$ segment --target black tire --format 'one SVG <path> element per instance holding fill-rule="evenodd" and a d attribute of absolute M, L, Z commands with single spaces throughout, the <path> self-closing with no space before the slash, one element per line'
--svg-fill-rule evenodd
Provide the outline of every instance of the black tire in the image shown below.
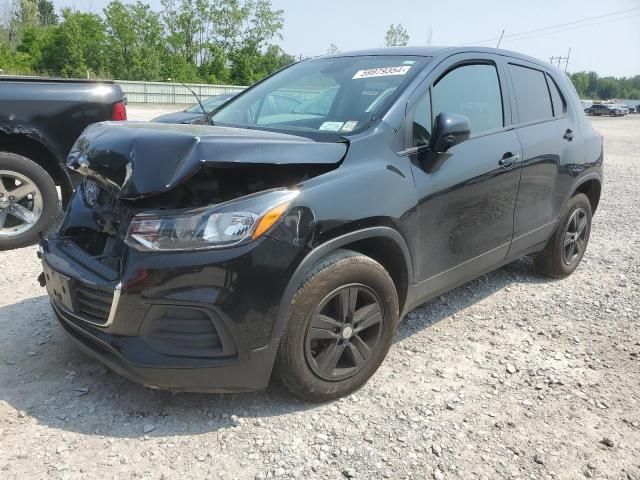
<path fill-rule="evenodd" d="M 281 339 L 274 372 L 275 378 L 296 396 L 306 401 L 319 402 L 327 401 L 349 394 L 364 385 L 382 363 L 393 341 L 399 317 L 398 296 L 393 282 L 387 271 L 377 262 L 369 257 L 349 250 L 338 250 L 317 263 L 307 275 L 294 297 L 288 313 L 286 328 Z M 314 347 L 321 351 L 314 358 L 312 332 L 325 331 L 320 328 L 311 328 L 320 317 L 327 318 L 323 313 L 337 302 L 338 308 L 343 294 L 351 298 L 351 292 L 357 290 L 354 299 L 361 303 L 353 306 L 352 321 L 340 325 L 351 325 L 353 334 L 347 333 L 347 327 L 340 331 L 334 330 L 335 338 L 317 341 Z M 339 349 L 342 344 L 342 353 L 335 355 L 338 365 L 331 370 L 341 374 L 332 379 L 322 376 L 318 359 L 332 348 Z M 373 346 L 363 350 L 369 353 L 367 360 L 357 367 L 354 353 L 364 341 L 366 335 Z M 374 311 L 376 300 L 380 313 L 375 315 L 376 325 L 365 327 L 371 320 L 363 320 L 358 333 L 357 319 L 366 317 L 362 313 L 367 307 Z M 368 315 L 367 319 L 373 319 L 373 315 Z"/>
<path fill-rule="evenodd" d="M 23 156 L 5 152 L 0 152 L 0 171 L 14 172 L 26 178 L 35 185 L 41 196 L 41 211 L 36 221 L 22 233 L 10 236 L 0 230 L 0 251 L 24 247 L 34 244 L 38 241 L 42 232 L 46 232 L 54 222 L 58 211 L 58 193 L 53 180 L 45 170 L 33 161 Z M 3 198 L 12 192 L 7 190 L 7 194 L 0 192 Z M 8 210 L 11 206 L 2 209 L 3 213 Z M 2 224 L 6 227 L 7 223 L 6 217 Z"/>
<path fill-rule="evenodd" d="M 542 252 L 534 258 L 534 267 L 539 273 L 556 278 L 564 278 L 575 271 L 583 257 L 587 247 L 591 231 L 592 215 L 591 205 L 587 196 L 581 193 L 575 195 L 568 201 L 558 222 L 555 230 Z M 584 227 L 581 226 L 584 220 Z M 575 218 L 575 228 L 573 222 Z M 574 242 L 568 244 L 564 242 Z"/>

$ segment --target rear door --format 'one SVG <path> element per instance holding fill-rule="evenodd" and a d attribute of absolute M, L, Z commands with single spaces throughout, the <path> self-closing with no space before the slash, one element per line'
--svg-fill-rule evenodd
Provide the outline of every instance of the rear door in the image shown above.
<path fill-rule="evenodd" d="M 573 177 L 572 171 L 584 162 L 585 151 L 584 140 L 578 126 L 576 115 L 563 93 L 552 76 L 556 72 L 549 72 L 537 65 L 514 59 L 507 64 L 515 98 L 516 132 L 522 146 L 523 153 L 522 170 L 514 218 L 514 240 L 510 255 L 517 255 L 547 240 L 553 230 L 566 196 L 568 185 Z"/>

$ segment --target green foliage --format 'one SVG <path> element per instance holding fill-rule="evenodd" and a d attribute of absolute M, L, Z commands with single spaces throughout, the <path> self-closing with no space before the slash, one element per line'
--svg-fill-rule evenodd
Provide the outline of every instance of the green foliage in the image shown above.
<path fill-rule="evenodd" d="M 632 77 L 623 77 L 619 78 L 611 77 L 599 77 L 597 73 L 592 71 L 586 72 L 582 71 L 571 74 L 570 77 L 577 92 L 582 99 L 608 100 L 611 99 L 640 99 L 640 75 L 636 75 Z"/>
<path fill-rule="evenodd" d="M 163 30 L 159 14 L 152 11 L 150 7 L 139 0 L 134 4 L 124 4 L 119 0 L 114 0 L 104 10 L 106 29 L 106 68 L 114 77 L 135 80 L 162 80 L 162 63 L 165 55 L 163 37 Z"/>
<path fill-rule="evenodd" d="M 0 34 L 0 41 L 4 42 L 0 59 L 0 68 L 25 73 L 30 70 L 51 75 L 84 77 L 90 75 L 135 80 L 199 82 L 249 84 L 293 62 L 294 58 L 271 43 L 280 36 L 283 26 L 283 11 L 272 9 L 271 0 L 162 0 L 162 12 L 153 11 L 149 5 L 141 0 L 132 3 L 121 0 L 114 0 L 109 3 L 101 16 L 65 8 L 58 17 L 52 0 L 12 0 L 11 22 Z"/>
<path fill-rule="evenodd" d="M 6 43 L 0 43 L 0 70 L 14 74 L 31 74 L 32 68 L 29 55 L 21 52 L 16 52 Z"/>
<path fill-rule="evenodd" d="M 407 31 L 401 24 L 395 25 L 391 24 L 385 35 L 385 43 L 387 47 L 406 46 L 409 40 L 409 35 Z"/>
<path fill-rule="evenodd" d="M 38 69 L 56 73 L 64 77 L 85 77 L 98 74 L 103 71 L 106 56 L 105 51 L 106 44 L 105 25 L 102 19 L 98 15 L 73 11 L 65 8 L 62 12 L 63 21 L 57 27 L 53 27 L 53 34 L 46 47 L 42 52 L 42 59 Z"/>
<path fill-rule="evenodd" d="M 39 25 L 38 0 L 20 0 L 19 5 L 14 15 L 13 21 L 15 22 L 23 28 Z"/>
<path fill-rule="evenodd" d="M 52 0 L 38 0 L 37 7 L 39 18 L 39 24 L 42 26 L 49 26 L 56 25 L 59 19 L 57 14 L 55 12 L 55 7 Z"/>

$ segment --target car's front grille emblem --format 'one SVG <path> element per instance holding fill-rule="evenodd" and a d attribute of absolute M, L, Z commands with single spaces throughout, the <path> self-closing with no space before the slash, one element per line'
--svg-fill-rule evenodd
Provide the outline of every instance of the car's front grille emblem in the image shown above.
<path fill-rule="evenodd" d="M 98 199 L 99 191 L 99 187 L 94 181 L 90 180 L 85 180 L 83 183 L 83 192 L 85 201 L 89 207 L 93 208 L 96 204 Z"/>

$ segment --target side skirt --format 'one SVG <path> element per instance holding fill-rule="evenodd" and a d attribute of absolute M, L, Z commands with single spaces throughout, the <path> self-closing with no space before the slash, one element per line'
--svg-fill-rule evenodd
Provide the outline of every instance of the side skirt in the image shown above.
<path fill-rule="evenodd" d="M 405 308 L 401 315 L 401 319 L 413 309 L 453 289 L 516 260 L 541 251 L 547 243 L 549 233 L 542 242 L 523 248 L 514 249 L 512 244 L 508 243 L 428 279 L 418 284 L 410 285 L 408 295 Z M 521 238 L 530 240 L 536 231 Z M 553 231 L 554 222 L 550 232 Z"/>

